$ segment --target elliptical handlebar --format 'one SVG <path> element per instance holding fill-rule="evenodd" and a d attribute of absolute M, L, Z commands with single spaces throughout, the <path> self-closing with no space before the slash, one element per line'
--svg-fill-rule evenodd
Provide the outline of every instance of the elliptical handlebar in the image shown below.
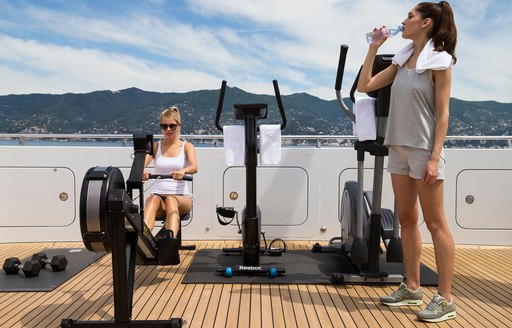
<path fill-rule="evenodd" d="M 340 92 L 342 83 L 344 71 L 346 60 L 348 50 L 348 46 L 344 44 L 340 46 L 340 55 L 338 64 L 337 77 L 336 75 L 335 89 Z"/>
<path fill-rule="evenodd" d="M 340 48 L 340 54 L 336 79 L 335 86 L 336 94 L 338 102 L 343 111 L 344 111 L 354 123 L 356 119 L 355 116 L 348 108 L 344 102 L 341 93 L 341 88 L 344 71 L 345 65 L 348 49 L 347 45 L 343 44 Z"/>
<path fill-rule="evenodd" d="M 173 179 L 173 176 L 170 174 L 150 174 L 148 178 L 151 179 Z M 182 180 L 189 181 L 193 181 L 193 176 L 189 174 L 185 174 Z"/>
<path fill-rule="evenodd" d="M 362 69 L 362 65 L 359 70 L 355 80 L 350 91 L 350 98 L 353 104 L 354 102 L 355 104 L 355 92 L 357 91 L 357 87 L 358 81 L 359 80 Z"/>
<path fill-rule="evenodd" d="M 273 80 L 273 84 L 280 116 L 281 123 L 280 124 L 280 129 L 282 130 L 286 127 L 287 123 L 284 107 L 282 101 L 280 92 L 278 82 L 277 80 Z M 215 126 L 219 131 L 223 131 L 223 126 L 220 125 L 220 119 L 224 100 L 227 81 L 223 80 L 221 86 L 219 99 L 216 112 L 215 121 Z"/>
<path fill-rule="evenodd" d="M 227 82 L 228 81 L 223 80 L 221 86 L 219 100 L 216 113 L 215 122 L 215 126 L 216 126 L 218 130 L 223 131 L 223 127 L 220 124 L 220 118 L 222 110 L 225 93 Z"/>
<path fill-rule="evenodd" d="M 273 84 L 277 102 L 280 114 L 281 120 L 281 128 L 279 129 L 283 130 L 286 126 L 287 122 L 283 104 L 282 103 L 278 82 L 277 80 L 273 80 Z"/>

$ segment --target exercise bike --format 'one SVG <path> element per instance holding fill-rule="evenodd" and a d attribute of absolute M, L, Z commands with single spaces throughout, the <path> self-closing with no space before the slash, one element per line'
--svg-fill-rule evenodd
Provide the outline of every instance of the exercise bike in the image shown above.
<path fill-rule="evenodd" d="M 381 208 L 384 157 L 388 155 L 388 149 L 383 144 L 387 117 L 389 111 L 390 85 L 383 88 L 370 93 L 370 97 L 376 98 L 377 136 L 376 140 L 362 141 L 356 141 L 354 147 L 357 152 L 357 181 L 347 181 L 344 186 L 341 202 L 341 236 L 332 238 L 329 242 L 329 246 L 325 248 L 316 243 L 312 249 L 317 252 L 334 250 L 340 252 L 349 257 L 351 264 L 356 268 L 357 274 L 347 273 L 333 273 L 331 280 L 332 284 L 357 283 L 400 284 L 405 278 L 402 274 L 393 274 L 380 269 L 381 238 L 386 248 L 386 260 L 390 263 L 403 263 L 403 258 L 401 242 L 399 235 L 399 220 L 390 209 Z M 340 92 L 348 48 L 346 45 L 341 45 L 335 87 L 337 99 L 340 106 L 352 121 L 356 122 L 357 118 L 346 106 Z M 364 161 L 366 152 L 375 157 L 373 181 L 373 191 L 364 191 Z M 391 64 L 392 55 L 378 55 L 374 62 L 372 71 L 373 76 Z M 361 68 L 351 88 L 350 98 L 355 104 L 355 94 Z"/>
<path fill-rule="evenodd" d="M 243 264 L 238 266 L 219 269 L 217 273 L 229 277 L 235 274 L 260 275 L 267 275 L 274 277 L 285 273 L 285 268 L 264 267 L 260 266 L 260 255 L 280 256 L 287 250 L 283 240 L 276 239 L 267 247 L 265 238 L 265 247 L 260 247 L 260 241 L 262 233 L 261 228 L 262 213 L 257 204 L 257 175 L 258 153 L 258 131 L 257 120 L 267 119 L 267 104 L 258 103 L 256 104 L 234 104 L 235 118 L 244 121 L 245 145 L 246 196 L 246 205 L 242 212 L 241 225 L 238 220 L 238 212 L 231 207 L 217 207 L 216 211 L 219 223 L 223 225 L 229 224 L 235 216 L 242 236 L 242 247 L 236 248 L 224 248 L 223 253 L 228 254 L 241 254 L 243 258 Z M 284 129 L 286 125 L 286 118 L 277 81 L 273 80 L 273 84 L 280 115 L 280 130 Z M 227 82 L 222 81 L 218 105 L 216 113 L 215 124 L 218 130 L 223 131 L 220 121 Z M 283 242 L 284 248 L 273 248 L 272 244 L 277 241 Z"/>
<path fill-rule="evenodd" d="M 125 184 L 123 176 L 119 168 L 115 167 L 92 167 L 87 171 L 82 184 L 80 198 L 80 226 L 83 243 L 88 250 L 94 252 L 105 252 L 112 253 L 112 260 L 114 303 L 114 321 L 80 321 L 69 319 L 63 319 L 60 327 L 96 327 L 100 326 L 113 327 L 182 327 L 184 321 L 180 318 L 172 318 L 168 320 L 156 320 L 140 321 L 131 319 L 134 287 L 135 265 L 169 265 L 165 256 L 159 252 L 159 240 L 154 237 L 151 232 L 143 221 L 144 213 L 143 183 L 142 179 L 146 154 L 153 154 L 153 135 L 138 136 L 134 134 L 134 158 L 129 177 Z M 133 190 L 138 190 L 139 205 L 134 204 Z M 156 176 L 153 178 L 172 178 L 169 176 Z M 193 176 L 186 176 L 185 179 L 191 181 Z"/>

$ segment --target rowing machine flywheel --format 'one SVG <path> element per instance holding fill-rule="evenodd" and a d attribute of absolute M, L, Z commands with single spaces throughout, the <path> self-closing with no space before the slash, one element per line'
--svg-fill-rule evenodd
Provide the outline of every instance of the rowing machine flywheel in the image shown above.
<path fill-rule="evenodd" d="M 112 244 L 109 232 L 109 213 L 107 209 L 107 202 L 110 192 L 119 189 L 125 189 L 125 184 L 123 176 L 119 168 L 110 166 L 108 167 L 93 167 L 89 169 L 85 175 L 82 185 L 80 197 L 80 225 L 82 238 L 85 246 L 89 251 L 98 252 L 111 252 Z"/>

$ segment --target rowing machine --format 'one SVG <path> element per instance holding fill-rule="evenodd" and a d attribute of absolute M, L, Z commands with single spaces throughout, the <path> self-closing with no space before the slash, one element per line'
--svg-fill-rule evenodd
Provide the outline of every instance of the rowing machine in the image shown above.
<path fill-rule="evenodd" d="M 80 198 L 80 224 L 83 242 L 87 249 L 94 252 L 107 252 L 112 253 L 113 287 L 114 291 L 114 321 L 77 321 L 70 319 L 62 319 L 61 327 L 117 326 L 130 327 L 180 327 L 184 324 L 182 318 L 173 318 L 169 320 L 137 321 L 131 319 L 134 287 L 135 265 L 167 264 L 159 262 L 158 244 L 143 220 L 143 183 L 142 179 L 146 154 L 152 154 L 153 135 L 134 136 L 134 158 L 129 177 L 125 185 L 123 176 L 118 167 L 94 167 L 88 170 L 83 181 Z M 133 189 L 139 189 L 140 206 L 133 203 Z"/>

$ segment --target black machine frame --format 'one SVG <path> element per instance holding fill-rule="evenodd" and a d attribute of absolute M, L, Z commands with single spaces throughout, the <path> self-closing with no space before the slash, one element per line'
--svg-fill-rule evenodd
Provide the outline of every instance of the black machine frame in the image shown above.
<path fill-rule="evenodd" d="M 143 183 L 142 179 L 146 154 L 153 154 L 153 135 L 134 135 L 134 158 L 129 177 L 125 184 L 123 176 L 118 167 L 93 167 L 89 169 L 84 178 L 81 191 L 80 202 L 80 224 L 83 242 L 87 249 L 94 252 L 107 252 L 112 253 L 113 286 L 114 302 L 114 321 L 80 321 L 69 319 L 63 319 L 60 327 L 182 327 L 184 321 L 180 318 L 172 318 L 168 320 L 131 320 L 132 312 L 135 271 L 135 265 L 154 265 L 159 264 L 157 242 L 143 221 L 144 212 Z M 133 204 L 133 190 L 139 190 L 139 205 Z M 192 176 L 187 176 L 186 180 L 191 180 Z"/>
<path fill-rule="evenodd" d="M 243 267 L 248 268 L 246 271 L 237 269 L 232 272 L 261 274 L 262 270 L 260 266 L 260 256 L 262 252 L 272 256 L 280 256 L 284 250 L 280 251 L 262 250 L 260 246 L 261 234 L 261 212 L 257 204 L 257 176 L 258 154 L 258 129 L 257 120 L 267 118 L 267 104 L 257 103 L 255 104 L 234 104 L 235 118 L 244 121 L 245 145 L 246 196 L 246 206 L 242 213 L 242 239 L 243 247 L 239 248 L 226 248 L 222 250 L 226 253 L 238 253 L 243 255 Z M 273 80 L 273 84 L 280 116 L 280 127 L 282 131 L 287 125 L 285 111 L 282 102 L 277 80 Z M 219 131 L 223 131 L 223 127 L 220 123 L 227 81 L 222 81 L 218 105 L 215 120 L 215 125 Z M 232 217 L 237 214 L 232 208 L 218 207 L 217 214 L 225 215 Z M 276 274 L 284 274 L 284 268 L 277 268 Z"/>

